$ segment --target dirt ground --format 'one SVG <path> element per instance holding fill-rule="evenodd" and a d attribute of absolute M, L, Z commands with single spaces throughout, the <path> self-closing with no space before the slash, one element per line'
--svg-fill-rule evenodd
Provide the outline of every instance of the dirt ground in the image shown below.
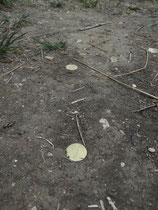
<path fill-rule="evenodd" d="M 1 76 L 22 63 L 21 67 L 1 78 L 0 89 L 0 210 L 86 210 L 90 209 L 95 210 L 99 209 L 104 210 L 100 203 L 102 199 L 106 210 L 158 210 L 158 110 L 156 106 L 140 112 L 133 112 L 157 102 L 154 99 L 122 86 L 74 60 L 75 58 L 110 75 L 114 75 L 126 73 L 144 66 L 146 59 L 146 52 L 140 48 L 158 47 L 158 1 L 114 1 L 106 0 L 102 1 L 94 8 L 86 8 L 78 1 L 64 1 L 65 5 L 63 8 L 52 8 L 49 1 L 32 1 L 16 2 L 14 8 L 2 10 L 1 13 L 12 17 L 16 17 L 26 13 L 33 23 L 24 27 L 23 31 L 28 32 L 24 40 L 18 43 L 23 50 L 18 55 L 8 54 L 8 62 L 0 61 Z M 149 54 L 149 58 L 147 68 L 139 72 L 124 76 L 114 77 L 119 80 L 153 95 L 158 96 L 158 54 Z M 75 142 L 82 143 L 77 128 L 75 118 L 77 113 L 88 153 L 85 160 L 78 162 L 70 162 L 66 156 L 66 147 Z M 44 54 L 43 60 L 40 52 L 33 40 L 34 36 L 54 42 L 63 40 L 67 42 L 67 49 L 54 51 Z M 79 29 L 104 22 L 108 24 L 90 30 L 80 31 Z M 79 68 L 75 71 L 69 71 L 65 69 L 67 64 L 75 64 Z M 98 121 L 105 118 L 109 124 L 109 128 L 103 128 L 103 124 Z M 107 196 L 111 198 L 117 209 L 108 204 Z M 49 139 L 53 143 L 54 148 L 44 139 L 38 137 Z M 86 97 L 85 100 L 72 104 L 72 102 Z M 44 56 L 54 56 L 53 61 L 49 60 Z M 151 153 L 149 148 L 156 149 Z M 93 47 L 90 43 L 100 48 Z"/>

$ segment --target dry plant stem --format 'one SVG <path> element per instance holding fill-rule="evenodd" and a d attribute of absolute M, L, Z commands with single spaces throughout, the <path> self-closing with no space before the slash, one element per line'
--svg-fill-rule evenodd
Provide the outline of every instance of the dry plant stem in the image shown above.
<path fill-rule="evenodd" d="M 58 210 L 60 209 L 60 204 L 58 202 L 57 209 Z"/>
<path fill-rule="evenodd" d="M 100 47 L 98 47 L 98 46 L 91 43 L 88 43 L 95 48 L 96 48 L 106 53 L 107 53 L 107 51 Z"/>
<path fill-rule="evenodd" d="M 86 97 L 79 99 L 75 101 L 74 101 L 70 103 L 73 104 L 86 100 Z"/>
<path fill-rule="evenodd" d="M 72 93 L 74 93 L 78 91 L 83 89 L 84 88 L 86 87 L 81 87 L 77 89 L 72 91 Z"/>
<path fill-rule="evenodd" d="M 100 23 L 95 25 L 89 26 L 88 26 L 84 28 L 79 29 L 79 31 L 83 31 L 88 30 L 99 27 L 110 23 L 108 22 L 104 22 L 106 23 Z"/>
<path fill-rule="evenodd" d="M 44 60 L 44 54 L 42 46 L 40 49 L 41 51 L 41 58 L 43 62 Z"/>
<path fill-rule="evenodd" d="M 85 146 L 86 146 L 85 143 L 81 130 L 78 117 L 76 114 L 76 122 L 79 134 L 82 141 L 84 145 Z"/>
<path fill-rule="evenodd" d="M 48 142 L 53 148 L 54 150 L 54 144 L 49 140 L 43 137 L 39 136 L 37 136 L 38 139 L 42 139 Z"/>
<path fill-rule="evenodd" d="M 140 71 L 145 70 L 148 64 L 149 57 L 149 53 L 147 49 L 141 48 L 146 51 L 146 61 L 144 67 L 131 71 L 127 73 L 116 75 L 114 76 L 117 77 L 122 76 L 126 76 L 131 74 L 136 73 Z"/>
<path fill-rule="evenodd" d="M 113 81 L 114 81 L 119 84 L 129 89 L 135 90 L 134 91 L 142 94 L 151 98 L 158 100 L 158 97 L 155 96 L 144 91 L 137 88 L 131 86 L 118 80 L 111 76 L 107 74 L 106 74 L 99 70 L 95 68 L 90 66 L 83 62 L 75 58 L 74 59 L 74 60 L 82 64 L 96 72 L 97 72 L 108 78 Z"/>
<path fill-rule="evenodd" d="M 111 199 L 112 198 L 108 197 L 107 198 L 109 205 L 111 205 L 112 209 L 114 210 L 118 210 L 114 203 Z"/>
<path fill-rule="evenodd" d="M 100 200 L 101 209 L 104 210 L 105 210 L 104 204 L 102 200 Z"/>
<path fill-rule="evenodd" d="M 23 63 L 17 66 L 11 70 L 3 74 L 2 77 L 3 77 L 13 72 L 25 64 L 24 61 Z"/>
<path fill-rule="evenodd" d="M 146 110 L 150 108 L 158 106 L 156 104 L 152 104 L 152 105 L 147 106 L 138 110 L 133 111 L 136 112 L 140 112 Z"/>

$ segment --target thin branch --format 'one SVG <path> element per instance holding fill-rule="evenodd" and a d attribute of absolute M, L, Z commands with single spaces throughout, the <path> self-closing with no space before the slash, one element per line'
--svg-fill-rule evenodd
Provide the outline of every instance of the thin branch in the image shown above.
<path fill-rule="evenodd" d="M 155 96 L 146 92 L 135 87 L 133 87 L 116 79 L 113 77 L 105 73 L 104 73 L 101 71 L 95 68 L 90 66 L 83 62 L 75 58 L 73 58 L 74 60 L 82 64 L 96 72 L 97 72 L 108 78 L 113 81 L 129 89 L 135 90 L 134 91 L 142 94 L 148 97 L 158 100 L 158 97 Z"/>
<path fill-rule="evenodd" d="M 76 114 L 76 122 L 79 134 L 82 141 L 85 146 L 86 146 L 85 143 L 81 130 L 78 117 Z"/>
<path fill-rule="evenodd" d="M 75 101 L 71 102 L 71 104 L 73 104 L 83 101 L 87 100 L 86 99 L 86 97 L 80 99 L 78 99 Z"/>
<path fill-rule="evenodd" d="M 54 144 L 49 140 L 44 137 L 39 136 L 35 136 L 39 139 L 42 139 L 48 142 L 53 148 L 54 150 Z"/>
<path fill-rule="evenodd" d="M 79 29 L 79 31 L 83 31 L 93 29 L 107 24 L 110 24 L 110 22 L 103 22 L 105 23 L 101 23 L 90 26 L 88 26 L 84 28 Z"/>
<path fill-rule="evenodd" d="M 100 47 L 89 42 L 89 44 L 95 48 L 96 48 L 106 53 L 107 53 L 107 51 Z"/>
<path fill-rule="evenodd" d="M 111 206 L 113 210 L 118 210 L 118 209 L 115 205 L 115 204 L 111 199 L 110 197 L 107 197 L 108 202 L 110 206 Z"/>
<path fill-rule="evenodd" d="M 13 72 L 25 64 L 24 61 L 23 63 L 17 66 L 11 70 L 3 74 L 2 77 L 3 77 Z"/>
<path fill-rule="evenodd" d="M 136 73 L 140 71 L 145 70 L 148 64 L 149 57 L 149 53 L 147 49 L 141 48 L 146 51 L 146 58 L 145 65 L 141 68 L 131 71 L 127 73 L 115 75 L 115 77 L 124 76 L 130 75 L 131 74 Z"/>
<path fill-rule="evenodd" d="M 146 110 L 150 108 L 158 106 L 156 104 L 152 104 L 150 105 L 145 107 L 138 110 L 132 111 L 135 112 L 140 112 Z"/>
<path fill-rule="evenodd" d="M 104 202 L 101 200 L 100 201 L 101 209 L 104 210 L 105 210 Z"/>

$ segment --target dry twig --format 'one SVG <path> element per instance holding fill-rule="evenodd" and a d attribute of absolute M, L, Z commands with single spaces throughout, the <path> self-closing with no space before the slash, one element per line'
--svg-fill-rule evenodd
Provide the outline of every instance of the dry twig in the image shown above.
<path fill-rule="evenodd" d="M 2 77 L 3 77 L 13 72 L 24 65 L 25 63 L 23 61 L 23 63 L 17 66 L 11 70 L 3 74 Z"/>
<path fill-rule="evenodd" d="M 126 76 L 131 74 L 136 73 L 140 71 L 145 70 L 148 64 L 149 57 L 149 53 L 147 49 L 141 48 L 146 51 L 146 58 L 145 65 L 141 68 L 131 71 L 127 73 L 115 75 L 115 77 L 122 76 Z"/>
<path fill-rule="evenodd" d="M 41 58 L 43 62 L 44 60 L 44 54 L 42 46 L 40 49 L 41 51 Z"/>
<path fill-rule="evenodd" d="M 102 72 L 102 71 L 99 70 L 95 68 L 90 66 L 83 62 L 75 58 L 74 59 L 74 60 L 82 64 L 96 72 L 97 72 L 108 78 L 113 81 L 114 81 L 119 84 L 129 89 L 135 90 L 134 91 L 144 95 L 151 98 L 158 100 L 158 97 L 155 96 L 146 92 L 135 87 L 133 87 L 116 79 L 114 77 Z"/>
<path fill-rule="evenodd" d="M 88 43 L 95 48 L 96 48 L 106 53 L 107 53 L 107 51 L 100 47 L 91 43 Z"/>
<path fill-rule="evenodd" d="M 78 116 L 76 114 L 76 122 L 79 134 L 82 141 L 84 145 L 85 146 L 86 146 L 85 143 L 81 130 L 81 128 L 79 122 Z"/>
<path fill-rule="evenodd" d="M 78 103 L 78 102 L 86 100 L 86 97 L 85 97 L 83 98 L 82 98 L 72 102 L 70 103 L 73 104 Z"/>
<path fill-rule="evenodd" d="M 111 199 L 112 198 L 108 197 L 107 198 L 109 204 L 109 206 L 110 204 L 113 209 L 114 210 L 118 210 L 114 203 Z"/>
<path fill-rule="evenodd" d="M 86 88 L 84 87 L 85 86 L 81 87 L 72 91 L 72 93 L 74 93 L 78 91 L 84 89 L 82 88 Z"/>
<path fill-rule="evenodd" d="M 60 209 L 60 204 L 58 202 L 57 209 L 58 210 Z"/>
<path fill-rule="evenodd" d="M 158 106 L 156 104 L 152 104 L 152 105 L 147 106 L 138 110 L 133 111 L 136 112 L 140 112 L 146 110 L 150 108 Z"/>
<path fill-rule="evenodd" d="M 88 26 L 84 28 L 79 29 L 79 31 L 83 31 L 93 29 L 107 24 L 110 24 L 110 22 L 103 22 L 105 23 L 101 23 L 90 26 Z"/>
<path fill-rule="evenodd" d="M 39 136 L 35 136 L 39 139 L 42 139 L 48 142 L 53 148 L 54 150 L 54 144 L 49 140 L 44 137 Z"/>
<path fill-rule="evenodd" d="M 101 209 L 104 210 L 105 210 L 104 204 L 102 200 L 100 200 Z"/>

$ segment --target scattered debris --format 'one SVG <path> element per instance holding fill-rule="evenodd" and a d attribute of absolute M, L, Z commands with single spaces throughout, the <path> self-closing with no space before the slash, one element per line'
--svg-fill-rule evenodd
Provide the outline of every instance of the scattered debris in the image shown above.
<path fill-rule="evenodd" d="M 125 163 L 123 162 L 120 163 L 120 164 L 122 168 L 125 167 Z"/>
<path fill-rule="evenodd" d="M 148 151 L 151 153 L 155 153 L 157 151 L 153 148 L 148 148 Z"/>
<path fill-rule="evenodd" d="M 104 131 L 105 130 L 110 127 L 109 123 L 108 123 L 107 119 L 102 118 L 102 119 L 99 120 L 99 121 L 103 126 Z"/>
<path fill-rule="evenodd" d="M 79 134 L 83 144 L 85 145 L 85 142 L 82 134 L 81 129 L 79 122 L 78 116 L 76 114 L 76 122 Z"/>
<path fill-rule="evenodd" d="M 83 31 L 92 29 L 103 26 L 103 25 L 110 24 L 110 22 L 103 22 L 105 23 L 101 23 L 90 26 L 88 26 L 84 28 L 79 29 L 79 31 Z"/>
<path fill-rule="evenodd" d="M 78 103 L 78 102 L 86 100 L 86 97 L 85 97 L 83 98 L 82 98 L 72 102 L 70 103 L 73 104 Z"/>
<path fill-rule="evenodd" d="M 118 59 L 114 56 L 113 55 L 110 59 L 111 62 L 114 63 L 118 61 Z"/>
<path fill-rule="evenodd" d="M 111 199 L 112 198 L 108 197 L 107 198 L 109 205 L 111 205 L 112 209 L 114 210 L 118 210 L 114 203 Z"/>
<path fill-rule="evenodd" d="M 73 64 L 70 64 L 66 66 L 66 69 L 72 71 L 79 69 L 77 68 L 79 67 Z"/>
<path fill-rule="evenodd" d="M 107 78 L 108 78 L 113 81 L 129 89 L 131 89 L 141 94 L 154 99 L 158 100 L 158 97 L 148 93 L 144 91 L 137 88 L 135 88 L 131 86 L 116 79 L 114 77 L 107 74 L 95 68 L 90 66 L 83 62 L 75 58 L 74 59 L 74 60 L 82 64 L 96 72 L 100 73 L 101 74 Z"/>
<path fill-rule="evenodd" d="M 79 143 L 74 143 L 70 145 L 69 145 L 66 150 L 67 157 L 72 161 L 82 161 L 87 155 L 87 150 L 84 145 L 83 145 Z"/>
<path fill-rule="evenodd" d="M 36 138 L 46 140 L 53 148 L 54 150 L 54 144 L 49 140 L 44 137 L 38 136 L 36 136 Z"/>
<path fill-rule="evenodd" d="M 48 152 L 47 155 L 49 157 L 53 157 L 53 154 L 50 152 Z"/>
<path fill-rule="evenodd" d="M 55 58 L 53 56 L 45 56 L 46 59 L 51 61 Z"/>
<path fill-rule="evenodd" d="M 158 53 L 158 49 L 156 48 L 148 48 L 148 52 L 149 52 L 153 54 L 157 54 Z"/>
<path fill-rule="evenodd" d="M 101 199 L 100 201 L 101 209 L 104 210 L 105 210 L 104 203 Z"/>
<path fill-rule="evenodd" d="M 88 208 L 99 208 L 99 206 L 97 205 L 88 205 Z"/>

